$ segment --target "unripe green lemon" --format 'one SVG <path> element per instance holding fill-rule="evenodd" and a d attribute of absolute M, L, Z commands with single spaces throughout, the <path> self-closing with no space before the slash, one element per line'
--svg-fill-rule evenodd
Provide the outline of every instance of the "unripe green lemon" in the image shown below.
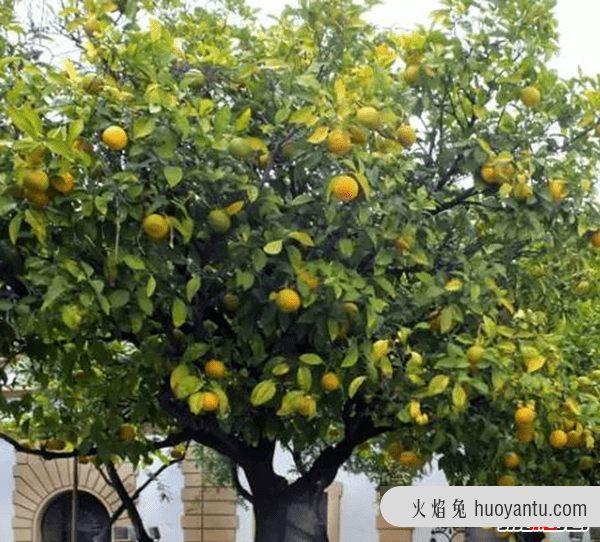
<path fill-rule="evenodd" d="M 229 144 L 227 148 L 229 153 L 236 158 L 243 159 L 249 157 L 252 153 L 252 146 L 245 138 L 235 137 Z"/>
<path fill-rule="evenodd" d="M 228 214 L 223 211 L 224 210 L 216 209 L 209 213 L 207 220 L 212 230 L 218 233 L 225 233 L 230 229 L 231 225 L 231 220 Z"/>

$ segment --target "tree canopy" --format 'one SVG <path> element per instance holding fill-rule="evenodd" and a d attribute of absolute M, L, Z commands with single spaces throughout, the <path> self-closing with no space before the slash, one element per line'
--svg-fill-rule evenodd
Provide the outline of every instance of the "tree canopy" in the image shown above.
<path fill-rule="evenodd" d="M 430 26 L 404 33 L 370 26 L 360 17 L 374 2 L 302 0 L 297 8 L 287 7 L 272 26 L 261 26 L 242 2 L 229 0 L 213 8 L 185 10 L 178 1 L 69 1 L 57 15 L 61 30 L 82 53 L 58 66 L 28 59 L 2 41 L 0 125 L 0 351 L 9 361 L 1 374 L 41 390 L 3 407 L 14 433 L 40 441 L 54 436 L 101 460 L 117 455 L 136 461 L 157 446 L 144 427 L 164 437 L 159 446 L 193 440 L 227 456 L 245 472 L 249 485 L 243 492 L 256 506 L 326 487 L 347 459 L 359 470 L 390 461 L 416 471 L 436 453 L 451 484 L 584 484 L 597 477 L 598 373 L 596 366 L 597 332 L 589 333 L 596 312 L 600 215 L 594 186 L 598 164 L 599 78 L 562 79 L 546 65 L 558 47 L 552 0 L 443 1 Z M 272 470 L 275 443 L 290 451 L 297 463 L 300 477 L 290 485 Z"/>

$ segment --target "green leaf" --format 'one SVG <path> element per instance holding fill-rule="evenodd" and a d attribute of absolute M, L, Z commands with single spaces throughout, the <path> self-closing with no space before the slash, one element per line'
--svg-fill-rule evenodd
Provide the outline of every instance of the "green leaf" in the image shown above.
<path fill-rule="evenodd" d="M 249 124 L 251 117 L 252 112 L 250 108 L 248 108 L 236 119 L 235 126 L 235 132 L 242 132 L 246 130 Z"/>
<path fill-rule="evenodd" d="M 253 266 L 256 271 L 261 271 L 265 266 L 267 262 L 267 259 L 263 251 L 259 249 L 253 249 L 251 257 Z"/>
<path fill-rule="evenodd" d="M 59 275 L 55 275 L 51 282 L 45 295 L 44 296 L 44 301 L 39 311 L 43 311 L 51 307 L 55 301 L 65 293 L 70 287 L 67 281 L 63 277 Z"/>
<path fill-rule="evenodd" d="M 304 396 L 304 392 L 300 390 L 293 390 L 288 392 L 283 396 L 280 409 L 276 412 L 278 416 L 285 416 L 291 414 L 295 411 L 295 406 L 298 399 Z"/>
<path fill-rule="evenodd" d="M 454 322 L 453 319 L 453 311 L 451 307 L 446 307 L 441 311 L 440 328 L 441 333 L 447 333 L 452 327 Z"/>
<path fill-rule="evenodd" d="M 145 264 L 143 260 L 139 257 L 134 255 L 126 254 L 122 256 L 122 261 L 131 269 L 135 271 L 141 270 L 145 270 Z"/>
<path fill-rule="evenodd" d="M 180 298 L 176 298 L 173 302 L 172 307 L 172 319 L 174 327 L 178 328 L 186 321 L 187 315 L 187 308 L 185 303 Z"/>
<path fill-rule="evenodd" d="M 283 241 L 281 240 L 275 240 L 277 241 L 272 241 L 266 244 L 263 249 L 266 254 L 272 255 L 276 255 L 280 253 L 283 247 Z"/>
<path fill-rule="evenodd" d="M 452 399 L 453 405 L 456 411 L 460 412 L 465 410 L 467 403 L 467 394 L 465 390 L 461 384 L 455 384 L 452 393 Z"/>
<path fill-rule="evenodd" d="M 250 401 L 253 406 L 259 406 L 266 403 L 271 400 L 274 396 L 276 392 L 276 383 L 272 380 L 267 380 L 258 383 L 254 388 L 251 394 Z"/>
<path fill-rule="evenodd" d="M 202 388 L 203 382 L 198 376 L 191 375 L 189 376 L 185 376 L 181 381 L 179 385 L 174 391 L 176 399 L 184 399 L 189 396 L 196 392 Z"/>
<path fill-rule="evenodd" d="M 366 379 L 367 377 L 363 375 L 364 376 L 360 376 L 353 379 L 349 386 L 348 393 L 349 398 L 353 398 L 357 392 L 360 387 Z"/>
<path fill-rule="evenodd" d="M 81 134 L 83 130 L 85 125 L 84 120 L 80 118 L 75 120 L 70 124 L 68 132 L 68 142 L 71 143 Z"/>
<path fill-rule="evenodd" d="M 252 273 L 246 271 L 242 271 L 238 268 L 236 271 L 236 285 L 246 290 L 250 289 L 254 283 L 255 277 Z"/>
<path fill-rule="evenodd" d="M 150 117 L 143 117 L 138 119 L 134 122 L 133 131 L 133 139 L 140 139 L 145 137 L 151 134 L 155 129 L 155 122 L 154 118 Z"/>
<path fill-rule="evenodd" d="M 343 257 L 351 257 L 354 252 L 355 247 L 353 241 L 349 239 L 341 239 L 339 242 L 339 250 Z"/>
<path fill-rule="evenodd" d="M 229 412 L 230 408 L 229 401 L 228 397 L 223 389 L 215 382 L 211 382 L 210 385 L 211 390 L 216 394 L 219 400 L 219 406 L 218 413 L 219 411 L 219 416 L 223 416 Z"/>
<path fill-rule="evenodd" d="M 428 395 L 437 395 L 444 392 L 449 384 L 451 378 L 447 375 L 443 375 L 439 374 L 434 376 L 429 383 L 427 393 L 428 391 Z"/>
<path fill-rule="evenodd" d="M 156 281 L 153 275 L 151 275 L 148 280 L 146 288 L 146 293 L 147 297 L 152 297 L 155 291 L 156 287 Z"/>
<path fill-rule="evenodd" d="M 120 308 L 124 306 L 129 302 L 130 296 L 129 292 L 123 289 L 119 289 L 114 291 L 109 294 L 108 298 L 112 308 L 116 309 Z"/>
<path fill-rule="evenodd" d="M 73 154 L 73 150 L 65 141 L 56 139 L 50 139 L 46 141 L 47 148 L 54 153 L 62 156 L 68 159 L 71 159 Z"/>
<path fill-rule="evenodd" d="M 25 105 L 20 108 L 10 107 L 6 107 L 5 110 L 15 126 L 21 131 L 35 139 L 39 138 L 42 134 L 42 127 L 41 120 L 38 114 L 28 106 Z"/>
<path fill-rule="evenodd" d="M 155 42 L 159 40 L 161 38 L 162 28 L 160 22 L 155 19 L 151 19 L 153 20 L 150 20 L 150 35 L 151 41 Z"/>
<path fill-rule="evenodd" d="M 342 368 L 347 368 L 355 366 L 358 360 L 358 355 L 359 353 L 356 344 L 352 344 L 348 350 L 341 365 Z"/>
<path fill-rule="evenodd" d="M 315 354 L 309 353 L 308 354 L 304 354 L 299 357 L 300 361 L 309 365 L 320 365 L 324 363 L 323 359 L 319 356 Z"/>
<path fill-rule="evenodd" d="M 223 133 L 226 129 L 228 125 L 231 118 L 231 109 L 228 105 L 219 110 L 215 116 L 214 127 L 215 133 L 219 134 Z"/>
<path fill-rule="evenodd" d="M 186 283 L 186 298 L 189 304 L 197 293 L 201 285 L 201 279 L 199 275 L 195 275 Z"/>
<path fill-rule="evenodd" d="M 305 246 L 314 247 L 315 245 L 310 235 L 304 232 L 300 231 L 293 231 L 288 234 L 288 236 L 296 240 Z"/>
<path fill-rule="evenodd" d="M 203 356 L 208 350 L 208 345 L 205 343 L 193 343 L 188 345 L 181 359 L 181 363 L 190 363 L 195 361 Z"/>
<path fill-rule="evenodd" d="M 393 286 L 388 279 L 382 276 L 375 277 L 375 281 L 382 289 L 386 293 L 392 298 L 396 298 L 396 291 Z"/>
<path fill-rule="evenodd" d="M 16 244 L 20 232 L 20 228 L 24 217 L 24 213 L 17 213 L 11 220 L 9 224 L 9 237 L 12 244 Z"/>
<path fill-rule="evenodd" d="M 101 308 L 104 313 L 108 315 L 110 312 L 110 304 L 108 300 L 105 296 L 99 294 L 98 299 Z"/>
<path fill-rule="evenodd" d="M 312 375 L 309 368 L 304 366 L 299 366 L 297 374 L 297 381 L 299 388 L 306 392 L 310 391 L 312 384 Z"/>
<path fill-rule="evenodd" d="M 183 171 L 181 167 L 171 166 L 166 166 L 163 171 L 165 176 L 168 183 L 171 188 L 175 187 L 183 178 Z"/>
<path fill-rule="evenodd" d="M 286 362 L 281 362 L 279 363 L 273 367 L 271 371 L 273 375 L 278 376 L 282 376 L 286 374 L 290 371 L 290 367 L 288 363 Z"/>
<path fill-rule="evenodd" d="M 69 329 L 73 330 L 78 328 L 81 323 L 82 319 L 82 315 L 80 309 L 75 305 L 69 305 L 62 308 L 62 312 L 61 310 L 62 320 Z"/>
<path fill-rule="evenodd" d="M 44 215 L 43 215 L 37 211 L 28 210 L 25 211 L 25 220 L 30 226 L 34 234 L 40 242 L 44 242 L 46 235 L 46 226 L 44 218 Z"/>

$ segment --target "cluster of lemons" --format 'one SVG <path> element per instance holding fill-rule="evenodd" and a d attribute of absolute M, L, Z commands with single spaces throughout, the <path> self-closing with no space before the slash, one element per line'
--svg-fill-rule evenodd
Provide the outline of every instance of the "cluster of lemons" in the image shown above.
<path fill-rule="evenodd" d="M 313 142 L 324 142 L 329 152 L 336 157 L 341 157 L 350 152 L 355 144 L 364 144 L 368 141 L 368 137 L 358 126 L 350 126 L 347 130 L 338 126 L 330 130 L 322 127 L 309 139 Z M 360 194 L 360 185 L 354 176 L 346 174 L 337 176 L 331 179 L 329 189 L 333 198 L 341 202 L 347 202 L 355 200 Z M 381 131 L 383 124 L 383 118 L 381 112 L 372 106 L 365 106 L 358 109 L 356 113 L 356 119 L 360 125 L 375 131 Z M 416 133 L 410 125 L 404 124 L 397 128 L 394 133 L 394 138 L 405 148 L 411 147 L 417 140 Z"/>
<path fill-rule="evenodd" d="M 57 175 L 50 178 L 42 166 L 44 154 L 44 150 L 35 150 L 28 158 L 29 166 L 24 173 L 22 180 L 23 197 L 35 208 L 40 209 L 48 204 L 52 195 L 52 190 L 64 194 L 68 194 L 72 192 L 74 188 L 74 178 L 70 171 L 64 171 Z"/>
<path fill-rule="evenodd" d="M 480 179 L 489 184 L 510 185 L 510 196 L 519 201 L 523 201 L 532 195 L 533 191 L 532 187 L 528 183 L 528 175 L 524 173 L 519 173 L 512 159 L 500 156 L 496 157 L 490 157 L 481 167 L 479 173 Z M 541 92 L 534 86 L 526 86 L 520 90 L 518 97 L 525 106 L 529 108 L 535 108 L 541 103 Z M 557 178 L 548 180 L 548 189 L 552 197 L 557 203 L 561 203 L 565 198 L 567 193 L 565 180 Z"/>

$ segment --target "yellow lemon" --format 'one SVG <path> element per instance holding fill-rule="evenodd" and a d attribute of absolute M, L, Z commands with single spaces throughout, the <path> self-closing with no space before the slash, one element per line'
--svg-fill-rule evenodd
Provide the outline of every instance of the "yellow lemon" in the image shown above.
<path fill-rule="evenodd" d="M 373 356 L 375 360 L 379 360 L 384 357 L 389 353 L 390 347 L 388 340 L 383 339 L 374 342 L 372 349 Z"/>
<path fill-rule="evenodd" d="M 485 354 L 485 349 L 478 345 L 472 345 L 467 351 L 466 355 L 468 363 L 472 366 L 476 366 Z"/>
<path fill-rule="evenodd" d="M 102 134 L 102 140 L 105 145 L 110 149 L 115 151 L 119 151 L 125 148 L 128 140 L 127 135 L 124 129 L 119 126 L 114 125 L 105 129 Z"/>
<path fill-rule="evenodd" d="M 323 375 L 321 379 L 321 383 L 323 388 L 328 391 L 332 391 L 337 389 L 339 387 L 340 383 L 338 376 L 332 372 L 328 372 Z"/>
<path fill-rule="evenodd" d="M 560 430 L 555 430 L 550 434 L 549 438 L 549 442 L 552 447 L 557 448 L 561 448 L 567 445 L 567 435 L 564 431 Z"/>
<path fill-rule="evenodd" d="M 119 430 L 119 435 L 120 439 L 126 441 L 131 442 L 135 440 L 136 433 L 135 429 L 132 425 L 128 424 L 123 424 Z"/>
<path fill-rule="evenodd" d="M 504 464 L 506 468 L 513 469 L 517 467 L 519 465 L 520 459 L 517 453 L 513 452 L 510 452 L 505 455 L 504 460 Z"/>
<path fill-rule="evenodd" d="M 74 178 L 72 174 L 68 172 L 64 172 L 59 178 L 52 179 L 51 183 L 53 188 L 57 191 L 64 194 L 68 194 L 72 192 L 74 188 Z"/>
<path fill-rule="evenodd" d="M 417 140 L 415 131 L 411 126 L 407 125 L 403 125 L 397 129 L 395 134 L 397 139 L 403 147 L 408 148 L 412 146 Z"/>
<path fill-rule="evenodd" d="M 379 111 L 373 107 L 367 106 L 359 109 L 356 114 L 357 120 L 366 126 L 373 129 L 377 129 L 381 124 L 381 115 Z"/>
<path fill-rule="evenodd" d="M 212 359 L 206 363 L 204 368 L 206 376 L 210 378 L 217 379 L 223 379 L 226 374 L 226 369 L 225 365 L 221 360 Z"/>
<path fill-rule="evenodd" d="M 334 177 L 331 182 L 331 186 L 332 196 L 339 201 L 343 201 L 346 202 L 354 200 L 358 196 L 359 190 L 359 184 L 354 178 L 346 175 Z"/>
<path fill-rule="evenodd" d="M 297 312 L 301 305 L 301 299 L 298 293 L 294 290 L 290 288 L 284 288 L 277 293 L 275 298 L 275 302 L 279 309 L 283 312 L 290 313 Z"/>
<path fill-rule="evenodd" d="M 522 102 L 528 107 L 534 107 L 539 104 L 541 99 L 541 95 L 538 89 L 532 86 L 527 86 L 521 90 L 519 96 Z"/>
<path fill-rule="evenodd" d="M 146 216 L 143 222 L 143 231 L 154 241 L 159 241 L 165 238 L 169 234 L 170 228 L 169 224 L 166 218 L 158 214 L 151 214 Z"/>
<path fill-rule="evenodd" d="M 23 184 L 24 188 L 36 192 L 45 192 L 49 187 L 49 179 L 47 174 L 43 170 L 39 169 L 35 169 L 27 172 L 23 179 Z"/>
<path fill-rule="evenodd" d="M 352 146 L 349 134 L 340 128 L 336 128 L 329 133 L 326 141 L 327 147 L 331 153 L 337 156 L 341 156 L 347 153 L 351 150 Z"/>
<path fill-rule="evenodd" d="M 511 474 L 504 474 L 504 475 L 499 476 L 497 485 L 500 486 L 512 486 L 516 485 L 516 481 L 515 477 Z"/>
<path fill-rule="evenodd" d="M 213 392 L 204 392 L 203 397 L 202 406 L 204 411 L 216 411 L 219 406 L 219 399 L 217 395 Z"/>
<path fill-rule="evenodd" d="M 535 417 L 535 413 L 533 409 L 529 407 L 519 407 L 515 413 L 514 418 L 517 425 L 524 425 L 531 424 Z"/>
<path fill-rule="evenodd" d="M 566 189 L 563 181 L 559 180 L 551 180 L 548 184 L 548 188 L 554 200 L 558 203 L 562 202 L 566 195 Z"/>
<path fill-rule="evenodd" d="M 405 468 L 415 467 L 419 465 L 421 461 L 419 457 L 415 452 L 411 451 L 404 451 L 400 453 L 399 461 L 401 466 Z"/>

